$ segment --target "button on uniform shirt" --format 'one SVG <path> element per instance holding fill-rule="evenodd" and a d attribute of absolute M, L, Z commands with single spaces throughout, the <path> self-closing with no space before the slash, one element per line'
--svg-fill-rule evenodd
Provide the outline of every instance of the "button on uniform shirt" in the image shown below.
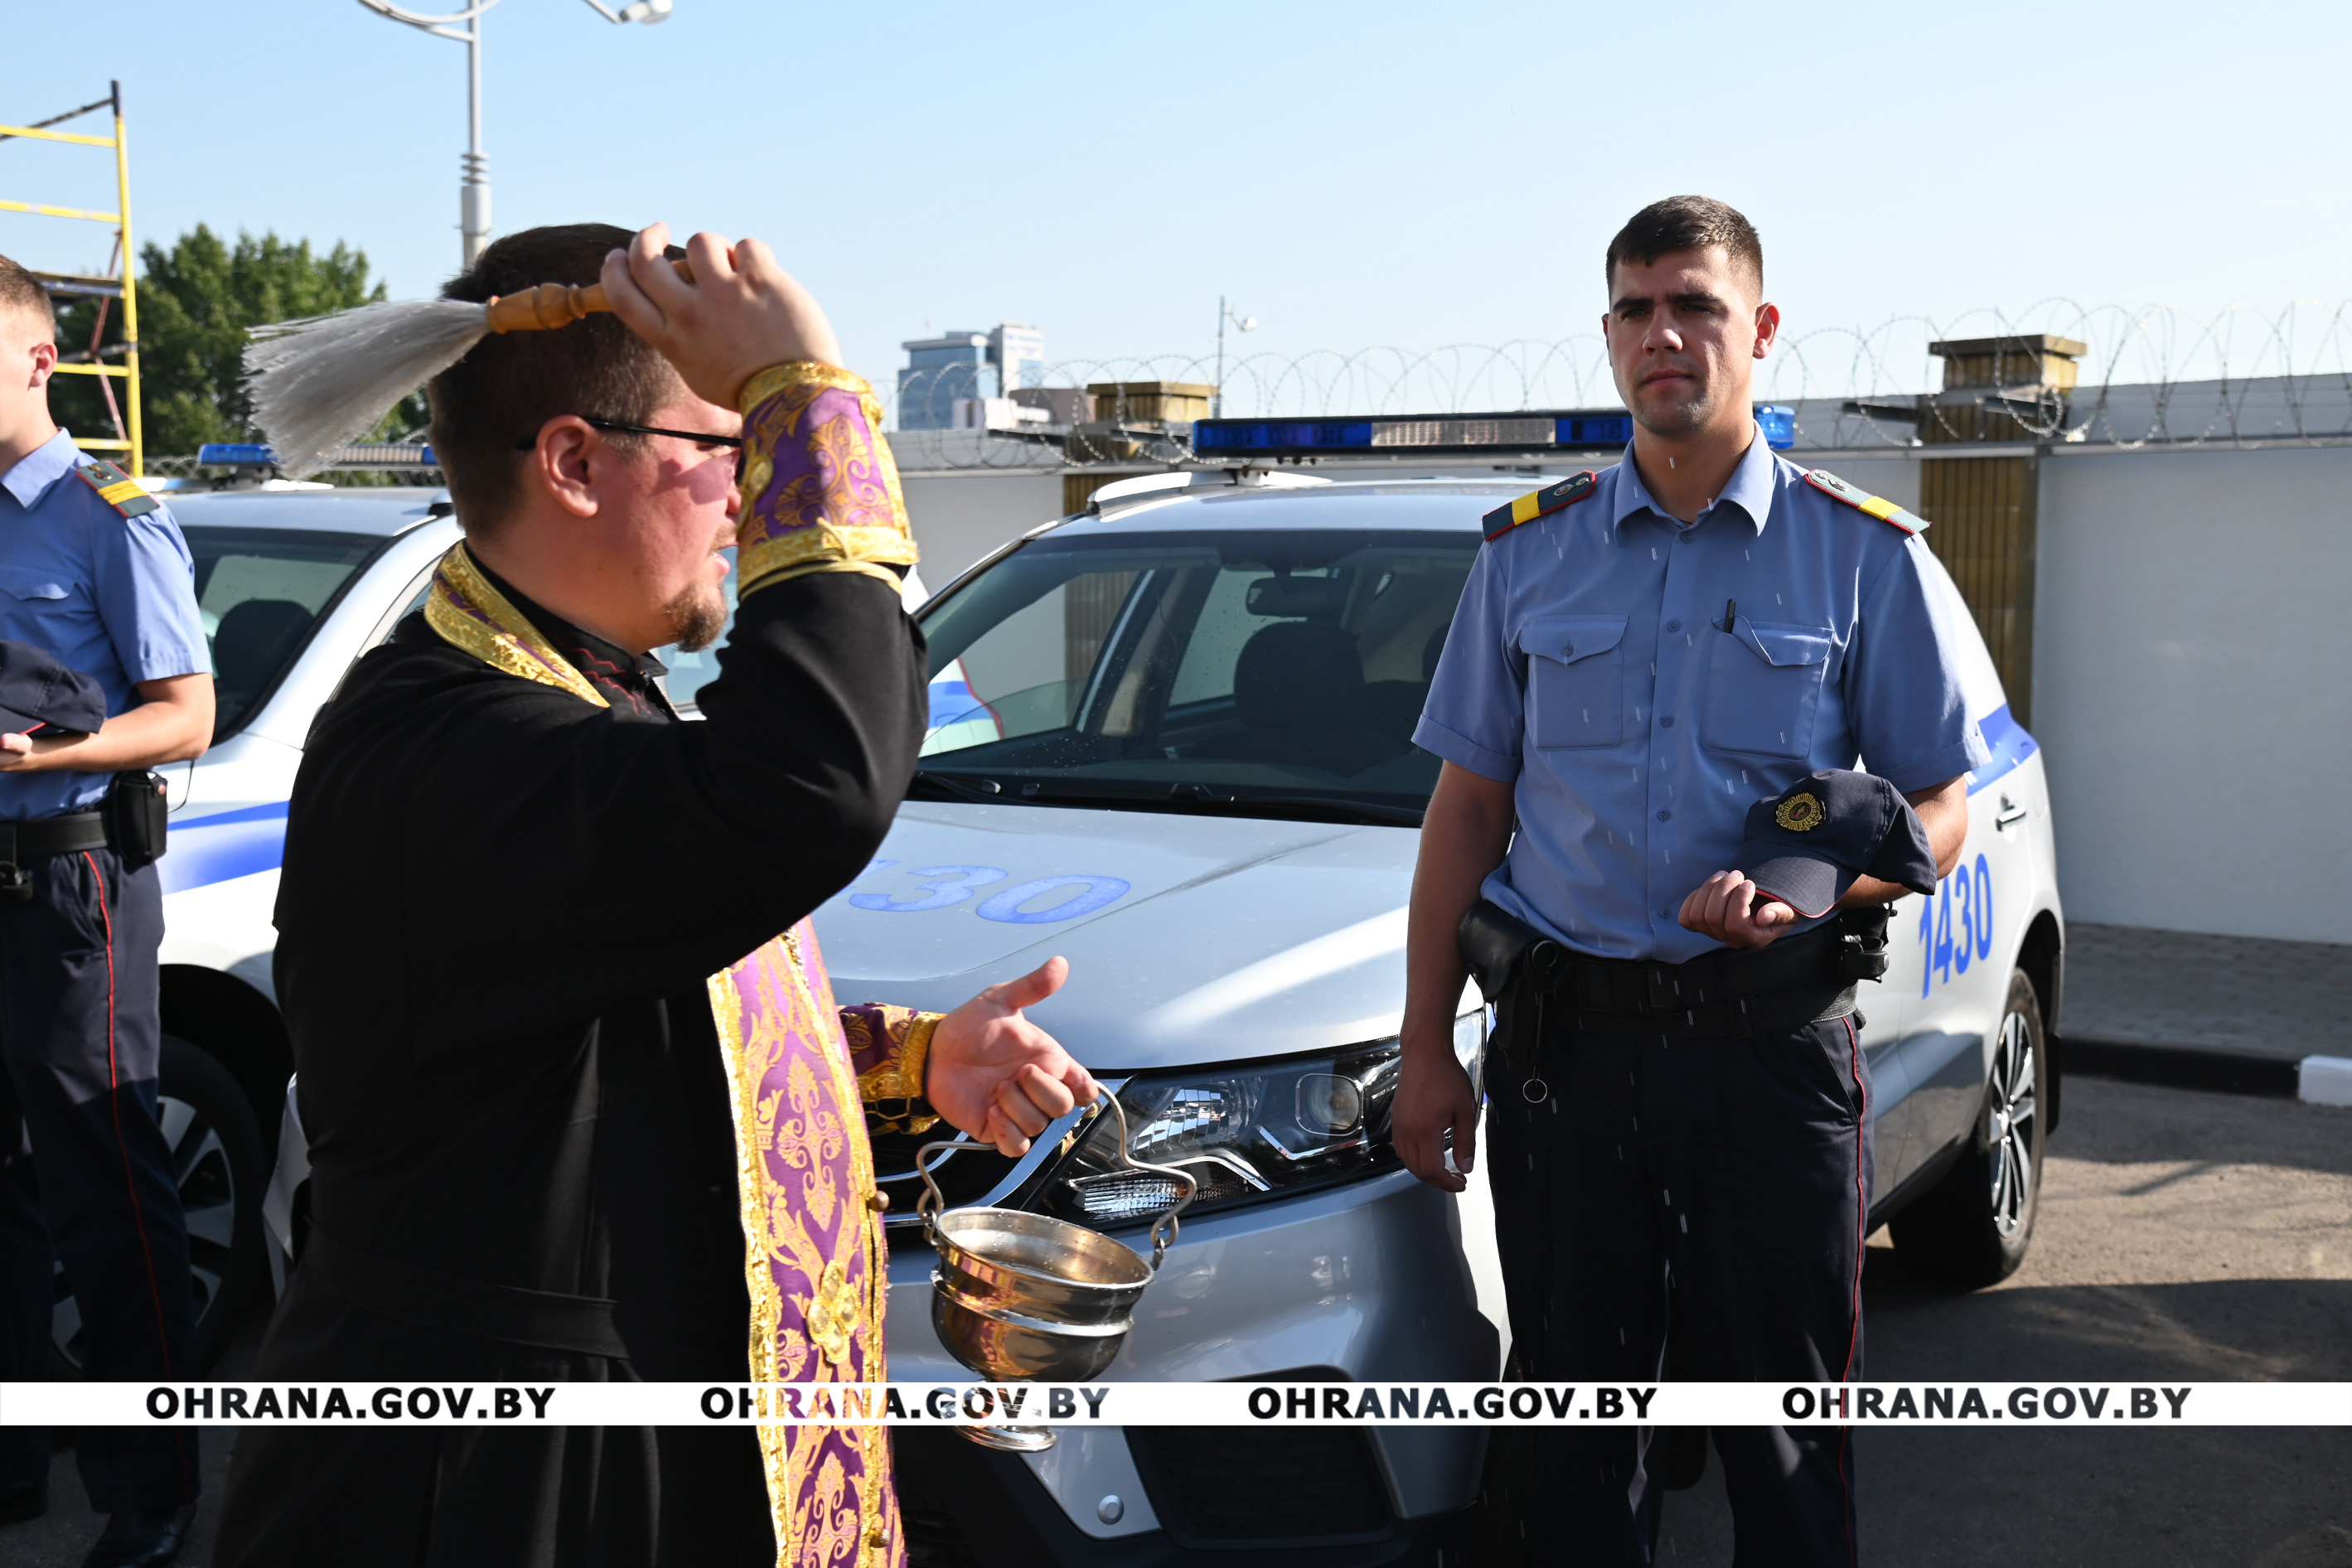
<path fill-rule="evenodd" d="M 1687 526 L 1654 504 L 1628 454 L 1585 499 L 1486 542 L 1466 583 L 1414 740 L 1421 747 L 1486 778 L 1513 784 L 1519 827 L 1507 858 L 1484 885 L 1486 898 L 1587 954 L 1680 963 L 1718 945 L 1677 923 L 1683 900 L 1711 873 L 1738 868 L 1748 806 L 1819 769 L 1864 766 L 1906 793 L 1942 784 L 1983 763 L 1990 753 L 1965 708 L 1954 655 L 1958 637 L 1923 542 L 1820 492 L 1758 434 L 1724 491 Z"/>
<path fill-rule="evenodd" d="M 196 600 L 192 557 L 167 508 L 127 519 L 73 472 L 88 459 L 62 430 L 0 477 L 0 637 L 39 646 L 100 684 L 111 717 L 138 705 L 137 682 L 210 671 L 209 654 Z M 26 774 L 0 773 L 0 820 L 37 819 L 85 809 L 102 800 L 112 776 L 104 773 L 50 772 Z"/>

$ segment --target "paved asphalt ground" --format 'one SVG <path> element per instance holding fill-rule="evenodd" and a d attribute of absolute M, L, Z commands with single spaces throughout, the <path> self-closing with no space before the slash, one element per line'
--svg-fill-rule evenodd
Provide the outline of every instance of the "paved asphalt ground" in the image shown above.
<path fill-rule="evenodd" d="M 2352 1111 L 2078 1077 L 2067 1084 L 2063 1128 L 2052 1143 L 2035 1243 L 2025 1268 L 1998 1289 L 1963 1295 L 1909 1275 L 1880 1234 L 1866 1273 L 1867 1374 L 1874 1380 L 2103 1381 L 2352 1380 Z M 1857 1443 L 1864 1562 L 1885 1568 L 1958 1568 L 2032 1562 L 2041 1568 L 2352 1568 L 2352 1429 L 2191 1429 L 1867 1432 Z M 100 1523 L 84 1509 L 70 1452 L 59 1452 L 53 1474 L 53 1513 L 38 1522 L 0 1530 L 0 1568 L 75 1568 Z M 1730 1523 L 1713 1457 L 1700 1486 L 1669 1498 L 1660 1565 L 1706 1568 L 1731 1563 Z M 188 1568 L 207 1564 L 227 1435 L 213 1428 L 205 1435 L 208 1491 Z M 1570 1555 L 1482 1550 L 1494 1564 L 1573 1563 Z M 234 1378 L 250 1355 L 250 1335 L 217 1374 Z"/>
<path fill-rule="evenodd" d="M 2024 1268 L 1997 1289 L 1960 1295 L 1908 1273 L 1880 1233 L 1865 1274 L 1866 1375 L 1874 1382 L 1949 1379 L 2067 1382 L 2352 1380 L 2352 1110 L 2080 1078 L 2066 1083 L 2063 1129 L 2052 1142 L 2034 1244 Z M 1959 1568 L 2027 1562 L 2059 1568 L 2352 1568 L 2352 1428 L 1865 1432 L 1856 1441 L 1864 1562 L 1903 1568 Z M 1731 1563 L 1730 1519 L 1714 1458 L 1699 1488 L 1669 1496 L 1659 1564 L 1691 1568 Z"/>

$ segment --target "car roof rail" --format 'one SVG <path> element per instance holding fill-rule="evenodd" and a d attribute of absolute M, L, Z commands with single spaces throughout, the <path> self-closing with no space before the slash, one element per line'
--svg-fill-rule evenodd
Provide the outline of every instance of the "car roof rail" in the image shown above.
<path fill-rule="evenodd" d="M 1187 489 L 1247 488 L 1287 489 L 1321 487 L 1336 482 L 1330 479 L 1258 465 L 1234 465 L 1208 469 L 1195 469 L 1141 475 L 1111 482 L 1096 490 L 1088 499 L 1087 511 L 1099 516 L 1103 505 Z"/>

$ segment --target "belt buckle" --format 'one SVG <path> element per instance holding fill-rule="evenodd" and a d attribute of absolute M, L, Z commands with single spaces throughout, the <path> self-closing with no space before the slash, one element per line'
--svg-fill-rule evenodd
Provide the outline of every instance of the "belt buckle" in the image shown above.
<path fill-rule="evenodd" d="M 1651 1013 L 1668 1013 L 1687 1010 L 1694 1003 L 1684 998 L 1681 979 L 1675 966 L 1659 963 L 1647 963 L 1643 966 L 1642 979 L 1645 1006 Z"/>
<path fill-rule="evenodd" d="M 34 890 L 28 873 L 21 865 L 12 862 L 0 862 L 0 899 L 16 902 L 30 902 Z"/>

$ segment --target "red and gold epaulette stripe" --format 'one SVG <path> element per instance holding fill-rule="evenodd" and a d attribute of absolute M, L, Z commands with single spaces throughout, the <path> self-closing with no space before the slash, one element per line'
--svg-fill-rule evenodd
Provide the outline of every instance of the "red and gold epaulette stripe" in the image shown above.
<path fill-rule="evenodd" d="M 1928 521 L 1890 501 L 1870 494 L 1822 469 L 1816 468 L 1804 471 L 1807 481 L 1830 496 L 1871 516 L 1894 526 L 1909 535 L 1915 535 L 1930 525 Z"/>
<path fill-rule="evenodd" d="M 1549 487 L 1515 499 L 1512 502 L 1487 513 L 1483 520 L 1486 542 L 1491 542 L 1511 530 L 1587 498 L 1597 487 L 1597 475 L 1591 470 L 1580 472 Z"/>
<path fill-rule="evenodd" d="M 141 484 L 114 465 L 103 459 L 94 459 L 76 469 L 78 476 L 121 515 L 128 518 L 144 515 L 160 510 L 160 506 Z"/>

